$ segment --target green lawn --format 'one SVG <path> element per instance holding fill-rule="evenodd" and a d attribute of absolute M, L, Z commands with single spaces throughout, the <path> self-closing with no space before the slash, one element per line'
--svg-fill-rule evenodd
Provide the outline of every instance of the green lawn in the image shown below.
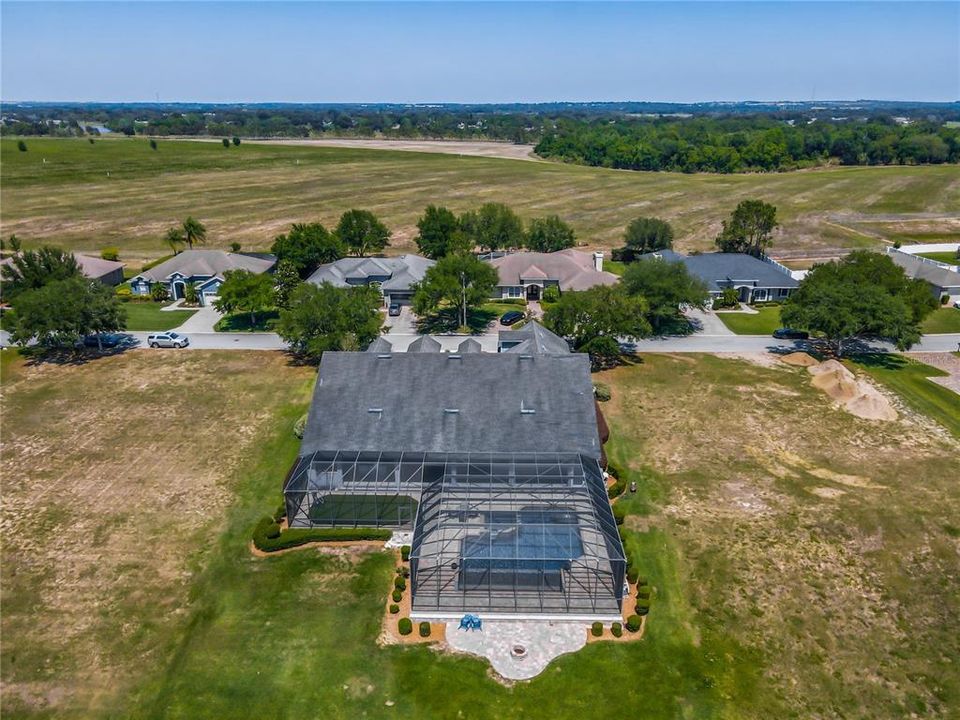
<path fill-rule="evenodd" d="M 127 318 L 127 330 L 140 331 L 159 331 L 172 329 L 178 327 L 190 317 L 195 310 L 162 311 L 161 309 L 170 303 L 142 302 L 135 302 L 131 301 L 123 305 Z"/>
<path fill-rule="evenodd" d="M 960 264 L 960 259 L 958 259 L 956 252 L 951 251 L 949 252 L 940 252 L 918 253 L 919 257 L 927 258 L 933 260 L 951 265 L 956 265 Z"/>
<path fill-rule="evenodd" d="M 734 333 L 742 335 L 770 335 L 777 329 L 782 327 L 780 319 L 780 306 L 769 306 L 757 308 L 758 313 L 741 313 L 717 312 L 716 316 Z"/>
<path fill-rule="evenodd" d="M 85 140 L 30 138 L 28 152 L 18 152 L 15 138 L 0 139 L 0 216 L 6 233 L 16 233 L 27 247 L 53 242 L 72 250 L 96 251 L 107 245 L 117 246 L 126 262 L 156 258 L 169 252 L 161 238 L 172 222 L 192 214 L 208 226 L 208 246 L 224 248 L 235 240 L 250 250 L 266 250 L 279 230 L 295 222 L 320 221 L 332 228 L 343 211 L 359 206 L 375 211 L 394 232 L 393 251 L 412 250 L 417 220 L 427 203 L 443 204 L 460 213 L 489 200 L 509 203 L 526 219 L 553 212 L 572 224 L 581 243 L 606 250 L 621 245 L 624 228 L 647 204 L 675 227 L 678 251 L 711 250 L 718 225 L 741 200 L 759 197 L 776 205 L 781 229 L 773 251 L 823 253 L 836 248 L 879 247 L 879 238 L 903 230 L 891 223 L 890 214 L 940 212 L 960 205 L 955 166 L 831 168 L 801 172 L 731 175 L 629 172 L 556 163 L 367 149 L 270 145 L 247 142 L 227 150 L 217 143 L 161 140 L 155 152 L 143 138 L 102 138 L 92 145 Z M 925 221 L 931 232 L 949 230 L 949 219 Z M 874 214 L 883 214 L 879 225 L 858 229 Z"/>
<path fill-rule="evenodd" d="M 857 357 L 853 362 L 875 379 L 901 396 L 906 403 L 915 410 L 936 420 L 953 433 L 956 437 L 960 438 L 960 395 L 929 380 L 928 378 L 947 376 L 946 372 L 908 358 L 902 355 L 884 354 Z"/>
<path fill-rule="evenodd" d="M 276 309 L 255 313 L 252 319 L 250 313 L 234 313 L 223 316 L 214 326 L 215 332 L 272 332 L 279 318 L 279 313 Z"/>
<path fill-rule="evenodd" d="M 926 334 L 949 333 L 960 333 L 960 309 L 952 307 L 942 307 L 937 309 L 926 318 L 921 326 L 922 332 Z"/>

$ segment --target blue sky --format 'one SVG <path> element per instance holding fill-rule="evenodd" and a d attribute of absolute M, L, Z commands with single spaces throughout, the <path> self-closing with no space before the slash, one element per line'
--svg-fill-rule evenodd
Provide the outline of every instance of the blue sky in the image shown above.
<path fill-rule="evenodd" d="M 2 68 L 0 94 L 4 100 L 101 101 L 472 102 L 622 100 L 678 101 L 763 99 L 892 99 L 953 101 L 960 99 L 960 2 L 822 2 L 450 3 L 125 2 L 5 2 L 0 3 Z"/>

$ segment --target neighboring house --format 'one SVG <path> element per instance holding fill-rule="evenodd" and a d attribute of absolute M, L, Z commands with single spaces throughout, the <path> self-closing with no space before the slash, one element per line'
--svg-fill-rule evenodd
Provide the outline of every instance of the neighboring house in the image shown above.
<path fill-rule="evenodd" d="M 666 261 L 683 262 L 690 273 L 704 281 L 712 298 L 718 298 L 727 287 L 737 290 L 741 302 L 748 303 L 785 300 L 800 284 L 783 265 L 741 253 L 709 253 L 685 256 L 670 250 L 665 250 L 642 255 L 646 258 L 658 258 Z"/>
<path fill-rule="evenodd" d="M 528 354 L 561 354 L 570 352 L 570 347 L 566 340 L 553 333 L 535 321 L 529 321 L 521 328 L 513 330 L 501 330 L 498 335 L 498 352 L 506 352 Z"/>
<path fill-rule="evenodd" d="M 99 281 L 106 285 L 113 286 L 121 284 L 124 279 L 123 274 L 124 262 L 112 261 L 96 257 L 73 253 L 83 275 L 91 279 Z M 6 258 L 0 261 L 0 265 L 12 265 L 12 258 Z"/>
<path fill-rule="evenodd" d="M 272 254 L 234 253 L 219 250 L 186 250 L 132 278 L 129 285 L 135 295 L 149 295 L 153 286 L 158 283 L 167 287 L 170 297 L 176 300 L 184 298 L 187 285 L 196 285 L 201 305 L 210 305 L 217 299 L 220 286 L 224 281 L 226 272 L 241 269 L 256 273 L 272 272 L 277 260 Z"/>
<path fill-rule="evenodd" d="M 951 303 L 960 301 L 960 273 L 952 270 L 944 264 L 914 255 L 906 253 L 890 248 L 888 254 L 894 262 L 903 269 L 908 277 L 925 281 L 930 287 L 932 293 L 938 301 L 945 295 L 949 297 Z"/>
<path fill-rule="evenodd" d="M 585 290 L 598 285 L 614 285 L 620 280 L 616 275 L 603 271 L 603 252 L 588 253 L 572 249 L 549 253 L 519 252 L 497 257 L 489 261 L 498 271 L 499 280 L 494 297 L 499 298 L 523 298 L 529 300 L 539 300 L 545 288 L 556 285 L 561 292 Z"/>
<path fill-rule="evenodd" d="M 382 343 L 375 352 L 324 352 L 300 452 L 283 488 L 290 528 L 322 526 L 390 527 L 412 531 L 410 562 L 411 618 L 418 620 L 453 620 L 470 611 L 486 618 L 527 618 L 611 622 L 619 619 L 624 598 L 625 558 L 607 494 L 601 463 L 602 441 L 587 355 L 562 352 L 540 354 L 464 352 L 391 353 Z"/>
<path fill-rule="evenodd" d="M 346 287 L 378 284 L 386 305 L 395 303 L 407 306 L 411 302 L 414 284 L 423 280 L 427 270 L 434 265 L 435 261 L 413 254 L 392 257 L 345 258 L 320 266 L 306 281 L 319 285 L 326 282 L 338 287 Z"/>

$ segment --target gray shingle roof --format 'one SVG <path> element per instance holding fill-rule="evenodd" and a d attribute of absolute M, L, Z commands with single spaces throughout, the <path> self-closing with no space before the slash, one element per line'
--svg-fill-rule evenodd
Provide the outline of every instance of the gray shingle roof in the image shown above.
<path fill-rule="evenodd" d="M 427 335 L 423 335 L 415 339 L 407 348 L 407 353 L 428 353 L 441 352 L 442 348 L 441 343 L 431 336 Z"/>
<path fill-rule="evenodd" d="M 306 281 L 319 285 L 326 282 L 338 287 L 346 287 L 352 285 L 365 284 L 372 279 L 381 279 L 383 290 L 408 290 L 413 283 L 421 281 L 429 268 L 435 261 L 416 255 L 409 254 L 393 257 L 371 258 L 345 258 L 320 266 Z"/>
<path fill-rule="evenodd" d="M 889 255 L 895 264 L 903 268 L 909 278 L 921 279 L 941 289 L 948 288 L 960 287 L 960 274 L 934 264 L 909 254 L 901 252 L 890 252 Z"/>
<path fill-rule="evenodd" d="M 706 253 L 699 255 L 684 256 L 671 250 L 666 250 L 642 255 L 646 258 L 659 257 L 666 261 L 679 261 L 684 263 L 690 273 L 699 277 L 708 285 L 708 289 L 715 292 L 734 283 L 749 284 L 756 287 L 779 288 L 794 288 L 798 286 L 798 281 L 772 264 L 743 253 Z"/>
<path fill-rule="evenodd" d="M 467 338 L 460 343 L 457 349 L 457 353 L 475 353 L 482 352 L 482 346 L 475 338 Z"/>
<path fill-rule="evenodd" d="M 503 351 L 505 352 L 529 354 L 570 354 L 569 344 L 562 338 L 548 330 L 538 322 L 531 320 L 525 324 L 522 328 L 514 330 L 503 330 L 498 333 L 498 343 L 519 343 Z"/>
<path fill-rule="evenodd" d="M 300 455 L 322 450 L 380 450 L 438 452 L 578 452 L 598 459 L 600 446 L 588 355 L 580 354 L 522 356 L 517 354 L 470 353 L 461 355 L 446 353 L 395 353 L 387 357 L 367 352 L 327 352 L 323 356 Z"/>
<path fill-rule="evenodd" d="M 232 253 L 220 250 L 185 250 L 166 261 L 140 273 L 139 277 L 145 278 L 152 282 L 164 281 L 174 273 L 179 273 L 187 277 L 204 276 L 222 276 L 229 270 L 243 269 L 258 273 L 268 272 L 275 264 L 277 260 L 272 256 L 260 254 L 256 255 L 239 253 Z"/>
<path fill-rule="evenodd" d="M 381 336 L 377 338 L 368 346 L 367 351 L 369 352 L 384 353 L 388 353 L 392 351 L 392 344 Z"/>

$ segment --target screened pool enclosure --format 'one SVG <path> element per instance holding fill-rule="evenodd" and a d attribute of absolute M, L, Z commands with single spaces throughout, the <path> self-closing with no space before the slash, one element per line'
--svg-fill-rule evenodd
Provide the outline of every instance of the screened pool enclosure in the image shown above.
<path fill-rule="evenodd" d="M 620 613 L 626 562 L 598 461 L 588 456 L 574 453 L 511 453 L 317 452 L 301 457 L 290 473 L 284 492 L 290 527 L 337 526 L 362 526 L 412 529 L 411 578 L 413 612 L 421 616 L 455 616 L 464 612 L 612 617 Z"/>

